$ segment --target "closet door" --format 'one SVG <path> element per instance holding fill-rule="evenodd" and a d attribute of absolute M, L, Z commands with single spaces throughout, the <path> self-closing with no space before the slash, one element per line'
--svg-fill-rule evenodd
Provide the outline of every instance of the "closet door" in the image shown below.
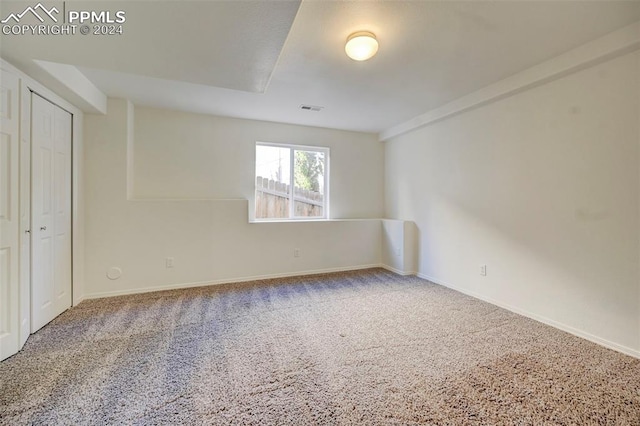
<path fill-rule="evenodd" d="M 19 348 L 19 201 L 19 143 L 18 94 L 19 82 L 17 77 L 1 70 L 0 79 L 0 361 L 17 352 Z"/>
<path fill-rule="evenodd" d="M 35 332 L 65 310 L 71 306 L 71 115 L 38 95 L 33 93 L 31 114 L 32 122 L 31 130 L 32 144 L 32 183 L 31 200 L 32 222 L 32 247 L 31 332 Z"/>
<path fill-rule="evenodd" d="M 20 206 L 20 296 L 20 348 L 24 345 L 31 332 L 30 322 L 31 318 L 31 299 L 30 295 L 31 289 L 31 185 L 31 138 L 30 134 L 31 122 L 31 93 L 24 80 L 21 85 L 20 96 Z"/>

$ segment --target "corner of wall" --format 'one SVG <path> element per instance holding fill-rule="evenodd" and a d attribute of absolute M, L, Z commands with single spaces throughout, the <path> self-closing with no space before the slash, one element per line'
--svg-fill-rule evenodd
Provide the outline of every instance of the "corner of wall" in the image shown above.
<path fill-rule="evenodd" d="M 617 55 L 603 62 L 492 103 L 390 139 L 386 147 L 386 210 L 390 217 L 412 218 L 419 225 L 419 276 L 634 356 L 640 353 L 640 156 L 640 51 Z M 479 272 L 479 266 L 489 263 L 489 275 Z M 583 214 L 595 210 L 608 212 L 603 216 Z"/>
<path fill-rule="evenodd" d="M 416 236 L 417 227 L 415 223 L 406 221 L 390 219 L 381 219 L 382 234 L 381 241 L 381 261 L 384 268 L 396 273 L 403 275 L 415 275 L 417 271 L 417 258 L 418 242 Z"/>

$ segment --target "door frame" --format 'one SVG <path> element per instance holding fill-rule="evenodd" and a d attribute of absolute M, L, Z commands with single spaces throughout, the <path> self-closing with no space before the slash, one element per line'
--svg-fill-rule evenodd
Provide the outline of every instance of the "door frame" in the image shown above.
<path fill-rule="evenodd" d="M 70 197 L 69 201 L 70 215 L 70 225 L 69 233 L 70 245 L 69 250 L 70 292 L 70 303 L 69 308 L 74 306 L 74 299 L 73 254 L 73 191 L 73 128 L 74 114 L 42 94 L 35 90 L 28 88 L 29 106 L 29 115 L 28 120 L 21 121 L 21 124 L 29 125 L 29 136 L 30 170 L 29 177 L 30 185 L 28 197 L 30 202 L 29 203 L 30 226 L 31 230 L 29 239 L 30 243 L 30 271 L 29 275 L 30 291 L 30 310 L 31 334 L 37 332 L 43 325 L 34 330 L 33 317 L 33 300 L 34 274 L 33 270 L 34 246 L 34 237 L 38 234 L 33 222 L 33 193 L 34 189 L 33 182 L 33 176 L 34 170 L 33 157 L 34 153 L 33 146 L 33 103 L 34 95 L 67 113 L 70 115 L 70 158 L 69 165 L 71 168 L 70 173 L 69 190 Z M 52 132 L 55 125 L 52 121 Z M 55 145 L 52 152 L 55 152 Z M 56 167 L 53 164 L 52 158 L 52 167 Z M 55 144 L 55 140 L 51 143 Z M 57 312 L 54 316 L 58 316 Z"/>
<path fill-rule="evenodd" d="M 21 111 L 29 111 L 29 120 L 20 120 L 20 136 L 30 129 L 24 127 L 26 122 L 30 128 L 31 122 L 30 112 L 31 108 L 31 92 L 35 92 L 68 112 L 72 115 L 71 168 L 71 256 L 72 306 L 78 305 L 84 298 L 84 243 L 85 239 L 84 224 L 85 219 L 84 213 L 83 150 L 83 120 L 84 112 L 29 76 L 2 58 L 0 58 L 0 68 L 20 78 L 20 97 Z M 28 337 L 22 330 L 30 330 L 30 298 L 28 312 L 24 312 L 23 304 L 21 299 L 19 312 L 21 325 L 25 315 L 29 318 L 27 327 L 20 327 L 20 349 Z M 25 294 L 25 286 L 29 287 L 26 294 L 30 296 L 31 282 L 21 282 L 19 291 L 21 295 Z M 28 106 L 28 109 L 22 109 Z"/>
<path fill-rule="evenodd" d="M 71 136 L 71 253 L 72 306 L 78 305 L 84 298 L 84 199 L 83 164 L 83 112 L 39 83 L 27 77 L 26 86 L 29 92 L 34 92 L 58 106 L 72 115 Z"/>

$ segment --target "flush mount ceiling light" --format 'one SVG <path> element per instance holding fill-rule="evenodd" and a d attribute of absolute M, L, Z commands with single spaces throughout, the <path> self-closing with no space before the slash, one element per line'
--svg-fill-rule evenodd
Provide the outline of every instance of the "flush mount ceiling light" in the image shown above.
<path fill-rule="evenodd" d="M 374 34 L 366 31 L 362 31 L 351 34 L 347 39 L 345 50 L 346 54 L 353 60 L 360 61 L 368 60 L 376 54 L 378 50 L 378 43 Z"/>

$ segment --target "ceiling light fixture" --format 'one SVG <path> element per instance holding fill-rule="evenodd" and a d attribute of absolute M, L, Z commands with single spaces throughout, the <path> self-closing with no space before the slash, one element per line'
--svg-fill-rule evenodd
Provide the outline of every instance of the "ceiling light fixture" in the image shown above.
<path fill-rule="evenodd" d="M 376 37 L 373 33 L 365 31 L 361 31 L 351 34 L 347 39 L 345 50 L 346 54 L 353 60 L 360 61 L 368 60 L 376 54 L 378 50 L 378 43 Z"/>

